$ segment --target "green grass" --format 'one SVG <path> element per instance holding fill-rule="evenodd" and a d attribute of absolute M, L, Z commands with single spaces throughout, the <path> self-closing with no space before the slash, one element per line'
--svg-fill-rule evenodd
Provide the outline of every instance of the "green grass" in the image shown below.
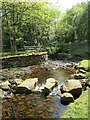
<path fill-rule="evenodd" d="M 90 84 L 90 72 L 87 72 L 85 75 L 86 83 L 89 84 Z"/>
<path fill-rule="evenodd" d="M 85 76 L 85 78 L 90 80 L 90 72 L 87 72 Z"/>
<path fill-rule="evenodd" d="M 68 109 L 61 118 L 88 118 L 88 102 L 89 104 L 88 99 L 88 91 L 85 91 L 78 99 L 77 98 L 75 102 L 70 104 L 68 107 Z"/>

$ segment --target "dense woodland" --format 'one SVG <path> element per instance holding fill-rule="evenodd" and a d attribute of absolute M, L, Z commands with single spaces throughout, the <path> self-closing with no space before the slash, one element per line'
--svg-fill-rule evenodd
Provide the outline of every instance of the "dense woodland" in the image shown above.
<path fill-rule="evenodd" d="M 84 2 L 80 4 L 79 3 L 66 11 L 62 15 L 60 10 L 61 9 L 59 9 L 52 7 L 50 3 L 43 0 L 35 2 L 2 2 L 2 34 L 3 48 L 3 52 L 8 51 L 12 53 L 16 53 L 17 51 L 24 50 L 24 46 L 38 46 L 43 48 L 43 51 L 53 52 L 57 52 L 60 51 L 65 44 L 71 44 L 69 43 L 79 42 L 83 41 L 88 40 L 88 6 L 90 3 L 90 2 Z"/>

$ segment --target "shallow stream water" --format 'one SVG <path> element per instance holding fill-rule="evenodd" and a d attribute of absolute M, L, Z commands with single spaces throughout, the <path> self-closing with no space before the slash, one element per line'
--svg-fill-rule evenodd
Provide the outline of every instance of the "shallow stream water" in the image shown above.
<path fill-rule="evenodd" d="M 25 118 L 25 119 L 28 118 L 60 118 L 64 113 L 67 108 L 67 106 L 62 105 L 60 102 L 60 95 L 59 97 L 60 91 L 60 85 L 64 83 L 63 82 L 69 78 L 70 74 L 73 74 L 73 72 L 68 69 L 64 69 L 57 66 L 57 65 L 45 63 L 46 64 L 39 65 L 35 65 L 31 67 L 31 74 L 24 75 L 22 78 L 24 80 L 28 78 L 38 78 L 38 83 L 35 89 L 36 92 L 29 94 L 18 94 L 12 95 L 10 99 L 3 99 L 2 102 L 2 117 L 3 119 L 6 118 L 20 119 Z M 47 78 L 55 78 L 58 82 L 58 87 L 54 88 L 50 95 L 45 98 L 39 91 L 43 91 L 41 90 L 45 88 L 44 87 Z"/>

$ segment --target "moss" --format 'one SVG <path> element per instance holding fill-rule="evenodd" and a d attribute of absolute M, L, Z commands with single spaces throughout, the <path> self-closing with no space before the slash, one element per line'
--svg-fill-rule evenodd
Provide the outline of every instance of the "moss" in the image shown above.
<path fill-rule="evenodd" d="M 90 69 L 90 60 L 82 60 L 80 63 L 79 67 L 82 67 L 86 69 L 84 70 L 86 70 Z"/>
<path fill-rule="evenodd" d="M 15 57 L 24 56 L 37 55 L 42 55 L 48 53 L 46 52 L 25 52 L 27 53 L 23 52 L 22 53 L 18 53 L 14 55 L 9 55 L 11 54 L 4 55 L 3 53 L 2 58 L 8 58 Z"/>
<path fill-rule="evenodd" d="M 68 110 L 66 111 L 62 117 L 63 118 L 88 118 L 88 90 L 84 92 L 83 93 L 78 99 L 75 99 L 77 100 L 73 103 L 72 103 L 68 106 Z"/>

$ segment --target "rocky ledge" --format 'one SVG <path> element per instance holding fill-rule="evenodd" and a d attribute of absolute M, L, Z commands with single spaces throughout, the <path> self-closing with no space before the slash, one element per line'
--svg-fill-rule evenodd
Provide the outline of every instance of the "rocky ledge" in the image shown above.
<path fill-rule="evenodd" d="M 19 67 L 24 67 L 25 66 L 26 67 L 27 66 L 39 64 L 42 62 L 46 61 L 48 59 L 47 52 L 43 52 L 41 53 L 29 55 L 24 55 L 20 56 L 16 55 L 18 56 L 13 56 L 0 58 L 1 61 L 2 59 L 2 68 L 6 69 L 5 68 Z"/>

